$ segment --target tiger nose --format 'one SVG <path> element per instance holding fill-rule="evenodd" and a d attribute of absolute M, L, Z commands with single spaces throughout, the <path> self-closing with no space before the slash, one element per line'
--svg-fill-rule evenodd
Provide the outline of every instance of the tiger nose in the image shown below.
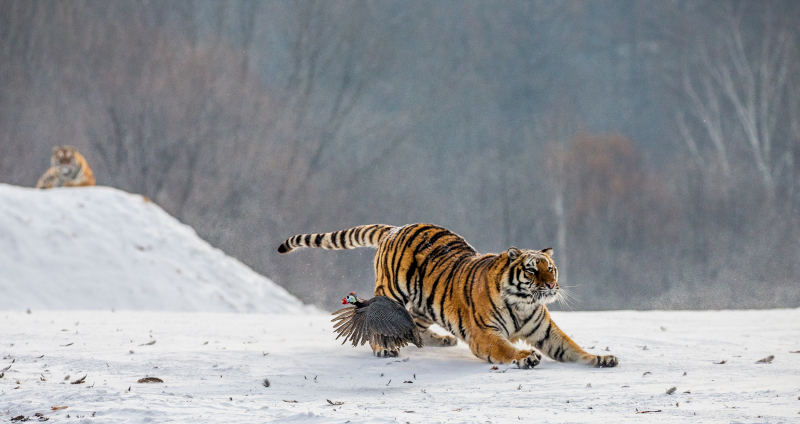
<path fill-rule="evenodd" d="M 550 289 L 554 288 L 555 284 L 555 282 L 547 282 L 545 283 Z"/>

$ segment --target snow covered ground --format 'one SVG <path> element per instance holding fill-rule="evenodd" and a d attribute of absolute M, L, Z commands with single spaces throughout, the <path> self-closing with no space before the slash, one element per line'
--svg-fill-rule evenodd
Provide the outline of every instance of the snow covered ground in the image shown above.
<path fill-rule="evenodd" d="M 13 309 L 101 309 L 289 313 L 311 310 L 281 287 L 200 239 L 192 228 L 181 223 L 144 197 L 107 187 L 67 188 L 40 190 L 0 184 L 0 310 Z"/>
<path fill-rule="evenodd" d="M 166 312 L 56 311 L 0 312 L 0 369 L 11 366 L 0 380 L 0 422 L 41 413 L 52 422 L 223 422 L 227 423 L 276 422 L 342 423 L 385 422 L 540 422 L 741 422 L 800 422 L 800 353 L 789 353 L 800 350 L 800 309 L 786 310 L 675 312 L 554 312 L 554 320 L 590 352 L 617 354 L 621 362 L 618 368 L 602 369 L 545 361 L 533 370 L 493 366 L 472 356 L 464 344 L 449 348 L 406 348 L 397 359 L 373 358 L 368 347 L 352 348 L 335 342 L 328 316 Z M 164 383 L 136 383 L 143 377 L 159 377 Z M 755 362 L 771 354 L 775 359 L 767 365 Z M 69 384 L 85 376 L 84 384 Z M 52 411 L 56 405 L 69 408 Z M 331 406 L 327 401 L 346 403 Z M 675 386 L 672 396 L 665 392 Z"/>

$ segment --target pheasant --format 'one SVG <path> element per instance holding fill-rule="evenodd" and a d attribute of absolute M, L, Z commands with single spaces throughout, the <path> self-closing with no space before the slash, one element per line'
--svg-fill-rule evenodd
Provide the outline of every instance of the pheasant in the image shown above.
<path fill-rule="evenodd" d="M 352 292 L 341 301 L 343 305 L 354 305 L 331 313 L 337 316 L 330 321 L 335 322 L 334 331 L 339 334 L 338 338 L 344 336 L 343 344 L 348 341 L 352 341 L 353 346 L 362 345 L 368 341 L 372 344 L 387 350 L 395 350 L 407 346 L 410 342 L 420 348 L 424 346 L 418 330 L 411 316 L 403 305 L 385 296 L 376 296 L 368 300 L 360 299 Z"/>

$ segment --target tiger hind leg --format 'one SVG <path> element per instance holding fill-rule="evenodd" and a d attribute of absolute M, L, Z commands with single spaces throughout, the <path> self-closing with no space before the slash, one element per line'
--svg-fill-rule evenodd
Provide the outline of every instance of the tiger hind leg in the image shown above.
<path fill-rule="evenodd" d="M 459 342 L 457 338 L 451 335 L 438 335 L 429 328 L 435 323 L 414 308 L 413 308 L 409 311 L 416 325 L 425 346 L 431 346 L 444 347 L 455 346 Z"/>

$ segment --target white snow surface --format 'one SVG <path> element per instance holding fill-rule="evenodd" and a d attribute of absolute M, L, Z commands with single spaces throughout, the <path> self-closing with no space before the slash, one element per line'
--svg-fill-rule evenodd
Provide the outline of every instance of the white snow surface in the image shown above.
<path fill-rule="evenodd" d="M 315 312 L 315 308 L 306 306 L 281 287 L 199 238 L 192 228 L 181 223 L 145 197 L 106 187 L 66 188 L 39 190 L 0 184 L 0 310 L 25 309 L 89 310 L 93 309 L 284 313 Z"/>
<path fill-rule="evenodd" d="M 242 423 L 266 422 L 295 423 L 426 423 L 430 422 L 485 423 L 535 422 L 540 423 L 682 422 L 691 423 L 779 423 L 800 421 L 800 352 L 800 328 L 800 309 L 787 310 L 604 312 L 553 312 L 554 321 L 590 353 L 618 355 L 619 367 L 600 369 L 545 360 L 533 370 L 490 364 L 474 357 L 463 343 L 448 348 L 405 348 L 399 358 L 374 358 L 366 345 L 356 348 L 335 342 L 329 315 L 293 314 L 283 315 L 133 311 L 17 311 L 0 313 L 0 369 L 8 367 L 0 381 L 0 422 L 41 413 L 52 422 L 141 423 L 145 422 Z M 164 383 L 136 383 L 143 377 L 159 377 Z M 772 363 L 755 362 L 774 354 Z M 85 376 L 84 384 L 69 384 Z M 69 407 L 53 412 L 55 406 Z M 327 401 L 346 403 L 332 406 Z"/>

